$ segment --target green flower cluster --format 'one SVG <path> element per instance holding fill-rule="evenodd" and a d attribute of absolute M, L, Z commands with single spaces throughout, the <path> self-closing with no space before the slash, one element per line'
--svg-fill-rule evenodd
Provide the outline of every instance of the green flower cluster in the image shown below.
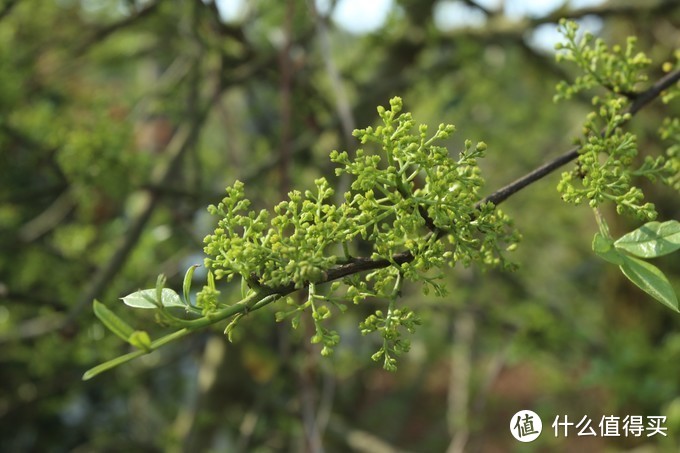
<path fill-rule="evenodd" d="M 449 137 L 454 126 L 441 125 L 433 137 L 427 139 L 427 126 L 419 126 L 417 134 L 413 134 L 414 123 L 409 113 L 400 114 L 401 100 L 395 97 L 391 102 L 391 110 L 377 109 L 385 125 L 354 131 L 363 144 L 378 143 L 381 149 L 375 154 L 359 149 L 354 160 L 345 153 L 331 152 L 331 159 L 342 165 L 335 173 L 349 173 L 355 177 L 350 190 L 344 194 L 344 202 L 337 206 L 332 203 L 334 192 L 325 178 L 315 180 L 316 191 L 290 191 L 289 199 L 278 204 L 274 209 L 275 217 L 267 211 L 247 211 L 251 203 L 245 197 L 243 184 L 239 181 L 227 189 L 227 195 L 219 205 L 209 207 L 210 212 L 221 217 L 216 230 L 205 239 L 206 264 L 218 279 L 241 275 L 251 287 L 266 286 L 274 289 L 292 284 L 297 288 L 328 279 L 326 272 L 337 263 L 351 261 L 348 246 L 358 237 L 370 242 L 373 248 L 372 259 L 390 260 L 398 253 L 408 251 L 413 255 L 413 261 L 400 265 L 406 276 L 414 279 L 428 270 L 445 264 L 481 262 L 490 265 L 504 263 L 500 248 L 519 239 L 508 217 L 491 205 L 476 206 L 483 181 L 476 160 L 484 155 L 486 144 L 478 143 L 475 148 L 468 140 L 458 160 L 451 159 L 446 148 L 434 144 Z M 341 258 L 332 253 L 334 245 L 343 245 L 347 255 Z M 439 240 L 443 235 L 452 246 L 451 251 Z M 417 178 L 423 178 L 422 188 L 416 186 Z"/>
<path fill-rule="evenodd" d="M 217 279 L 239 276 L 249 290 L 286 294 L 295 289 L 309 287 L 307 302 L 300 304 L 288 297 L 292 310 L 277 313 L 277 319 L 291 318 L 295 327 L 303 310 L 311 309 L 316 331 L 312 341 L 323 345 L 323 355 L 329 355 L 339 340 L 337 333 L 321 325 L 331 316 L 331 308 L 345 310 L 345 300 L 357 303 L 369 297 L 390 300 L 393 306 L 403 278 L 424 283 L 424 292 L 432 288 L 441 295 L 445 290 L 436 282 L 442 275 L 431 271 L 457 263 L 512 267 L 503 257 L 504 250 L 515 248 L 519 238 L 508 217 L 489 203 L 480 203 L 480 192 L 483 182 L 477 162 L 484 154 L 487 146 L 481 142 L 474 146 L 468 139 L 458 159 L 452 159 L 447 149 L 439 144 L 454 132 L 454 126 L 442 124 L 430 138 L 426 125 L 416 127 L 410 113 L 401 113 L 401 98 L 392 98 L 389 109 L 377 108 L 383 125 L 354 131 L 363 145 L 374 145 L 371 150 L 358 149 L 353 159 L 347 152 L 332 151 L 330 159 L 340 165 L 335 174 L 350 174 L 354 179 L 341 204 L 333 204 L 334 192 L 325 178 L 316 179 L 315 190 L 289 192 L 289 199 L 278 204 L 273 215 L 267 211 L 251 212 L 240 181 L 227 189 L 227 196 L 216 206 L 208 207 L 211 213 L 220 217 L 217 229 L 205 239 L 206 265 Z M 385 315 L 376 313 L 362 324 L 363 333 L 379 331 L 385 340 L 379 356 L 385 358 L 385 368 L 394 369 L 393 356 L 408 349 L 407 344 L 399 339 L 398 330 L 400 326 L 411 332 L 418 320 L 409 309 L 392 309 Z M 360 259 L 386 263 L 364 276 L 353 274 L 342 279 L 347 291 L 339 296 L 340 282 L 334 282 L 327 294 L 318 294 L 316 285 L 335 279 L 333 270 L 357 262 L 351 251 L 360 240 L 371 245 L 371 255 Z M 397 280 L 399 289 L 390 287 Z"/>
<path fill-rule="evenodd" d="M 662 139 L 671 143 L 666 152 L 667 159 L 664 165 L 665 174 L 662 177 L 661 181 L 675 190 L 680 192 L 680 118 L 665 118 L 659 132 Z"/>
<path fill-rule="evenodd" d="M 637 96 L 636 86 L 648 79 L 643 71 L 651 62 L 642 52 L 635 53 L 635 37 L 629 38 L 625 49 L 614 45 L 611 50 L 601 39 L 595 39 L 591 33 L 584 33 L 582 37 L 577 37 L 578 25 L 574 22 L 561 20 L 560 30 L 566 39 L 566 43 L 557 45 L 557 60 L 573 61 L 584 73 L 570 84 L 564 81 L 558 84 L 555 100 L 568 99 L 577 93 L 600 86 L 608 90 L 601 96 L 594 96 L 591 101 L 596 110 L 588 114 L 579 143 L 580 147 L 577 167 L 572 171 L 563 173 L 558 189 L 565 201 L 576 204 L 586 201 L 594 208 L 605 202 L 614 202 L 618 214 L 626 214 L 649 220 L 656 218 L 656 210 L 652 203 L 644 202 L 644 195 L 641 189 L 633 184 L 635 177 L 645 177 L 653 181 L 660 179 L 665 181 L 676 172 L 664 156 L 653 157 L 648 156 L 639 164 L 636 136 L 624 130 L 623 126 L 631 117 L 628 109 Z"/>
<path fill-rule="evenodd" d="M 428 138 L 428 126 L 420 125 L 414 135 L 415 124 L 410 113 L 399 114 L 402 107 L 400 98 L 393 98 L 390 111 L 381 107 L 377 110 L 385 126 L 357 130 L 354 134 L 364 144 L 374 143 L 379 149 L 379 153 L 371 154 L 360 149 L 353 160 L 345 153 L 331 152 L 331 159 L 344 167 L 336 168 L 336 174 L 348 173 L 356 178 L 351 186 L 361 212 L 356 221 L 365 225 L 360 231 L 363 238 L 371 241 L 374 245 L 373 259 L 386 259 L 403 250 L 409 250 L 416 259 L 404 266 L 405 276 L 414 279 L 427 270 L 460 261 L 467 265 L 475 261 L 495 266 L 503 262 L 499 244 L 516 242 L 520 237 L 510 230 L 511 222 L 502 212 L 489 205 L 478 206 L 479 192 L 484 182 L 477 161 L 486 151 L 486 143 L 480 142 L 474 146 L 468 139 L 457 161 L 451 158 L 447 149 L 435 143 L 447 139 L 455 131 L 454 126 L 441 124 L 435 134 Z M 439 239 L 445 235 L 451 247 L 450 251 Z M 429 228 L 434 234 L 423 235 L 423 227 Z"/>
<path fill-rule="evenodd" d="M 642 52 L 635 52 L 637 38 L 633 36 L 628 37 L 625 49 L 618 45 L 613 45 L 611 50 L 601 38 L 595 38 L 591 33 L 586 32 L 579 36 L 578 29 L 578 24 L 572 21 L 561 19 L 559 23 L 559 31 L 566 38 L 566 43 L 557 43 L 555 49 L 560 51 L 556 57 L 558 62 L 565 61 L 570 61 L 576 64 L 584 73 L 576 78 L 572 84 L 563 81 L 558 84 L 555 100 L 569 99 L 578 92 L 601 86 L 615 94 L 621 94 L 625 96 L 633 96 L 636 92 L 637 85 L 648 80 L 647 76 L 643 71 L 651 64 L 651 60 Z"/>
<path fill-rule="evenodd" d="M 306 282 L 322 281 L 324 270 L 329 268 L 335 263 L 336 257 L 325 253 L 326 247 L 345 238 L 342 234 L 349 230 L 349 209 L 340 210 L 328 202 L 334 192 L 325 179 L 321 178 L 315 181 L 317 188 L 316 194 L 308 190 L 303 196 L 299 191 L 289 192 L 289 201 L 283 201 L 273 209 L 277 215 L 272 218 L 268 211 L 262 210 L 258 213 L 247 210 L 251 202 L 245 198 L 243 184 L 238 181 L 227 190 L 228 195 L 217 207 L 209 206 L 209 213 L 221 216 L 217 230 L 205 239 L 206 244 L 205 251 L 211 258 L 206 259 L 206 266 L 212 269 L 218 279 L 225 276 L 230 280 L 235 274 L 243 277 L 251 287 L 266 285 L 271 287 L 284 286 L 292 282 L 300 289 Z"/>

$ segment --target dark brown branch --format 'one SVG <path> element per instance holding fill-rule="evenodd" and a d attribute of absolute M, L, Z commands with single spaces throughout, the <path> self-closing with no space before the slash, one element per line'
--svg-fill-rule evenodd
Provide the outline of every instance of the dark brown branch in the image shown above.
<path fill-rule="evenodd" d="M 574 147 L 562 155 L 534 170 L 483 199 L 478 205 L 488 202 L 491 202 L 497 205 L 515 193 L 534 182 L 542 178 L 563 165 L 577 158 L 580 147 Z M 680 70 L 665 75 L 651 87 L 645 91 L 641 92 L 626 111 L 632 115 L 634 115 L 648 104 L 655 99 L 664 91 L 680 80 Z"/>
<path fill-rule="evenodd" d="M 353 258 L 350 262 L 338 265 L 328 270 L 320 283 L 325 283 L 340 279 L 360 272 L 368 271 L 387 267 L 393 264 L 402 264 L 413 261 L 414 257 L 410 252 L 406 251 L 393 255 L 391 260 L 383 259 L 379 259 L 375 260 L 370 258 L 364 257 Z M 284 296 L 293 292 L 301 288 L 297 288 L 291 283 L 287 285 L 273 288 L 271 288 L 266 292 L 270 294 L 279 294 Z"/>
<path fill-rule="evenodd" d="M 485 7 L 478 2 L 473 0 L 463 0 L 463 3 L 484 13 L 487 17 L 492 16 L 498 14 L 498 11 L 493 11 Z"/>
<path fill-rule="evenodd" d="M 635 100 L 628 109 L 628 113 L 635 115 L 640 110 L 660 95 L 665 90 L 669 88 L 674 84 L 680 82 L 680 70 L 676 70 L 676 71 L 669 73 L 660 79 L 651 87 L 645 91 L 638 94 Z"/>
<path fill-rule="evenodd" d="M 680 3 L 676 0 L 666 0 L 655 3 L 649 2 L 642 2 L 618 5 L 614 5 L 610 2 L 600 6 L 571 9 L 560 8 L 551 13 L 544 16 L 528 19 L 513 20 L 506 17 L 498 18 L 503 20 L 493 20 L 493 14 L 491 20 L 488 20 L 484 27 L 464 27 L 455 29 L 445 34 L 447 39 L 452 39 L 464 36 L 485 40 L 499 40 L 506 39 L 515 40 L 524 37 L 528 31 L 545 24 L 556 24 L 561 19 L 577 20 L 589 15 L 596 15 L 602 18 L 622 16 L 627 17 L 635 17 L 646 14 L 663 15 L 680 10 Z"/>
<path fill-rule="evenodd" d="M 626 16 L 635 17 L 639 15 L 648 13 L 658 15 L 670 12 L 679 8 L 680 4 L 675 0 L 662 0 L 655 2 L 635 2 L 619 4 L 608 2 L 602 5 L 580 8 L 572 10 L 560 8 L 549 14 L 543 17 L 533 19 L 530 21 L 531 27 L 547 23 L 556 22 L 563 18 L 568 19 L 579 19 L 589 15 L 595 15 L 603 18 L 610 16 Z"/>
<path fill-rule="evenodd" d="M 143 8 L 136 13 L 124 19 L 104 27 L 94 32 L 94 34 L 79 47 L 75 51 L 75 56 L 81 56 L 88 52 L 91 47 L 103 41 L 113 34 L 120 30 L 125 28 L 150 15 L 159 7 L 161 3 L 160 1 L 156 1 Z"/>
<path fill-rule="evenodd" d="M 478 206 L 485 203 L 490 202 L 497 205 L 525 187 L 541 179 L 563 165 L 573 160 L 578 156 L 580 147 L 574 147 L 565 153 L 549 162 L 539 167 L 513 182 L 496 191 L 479 202 Z"/>

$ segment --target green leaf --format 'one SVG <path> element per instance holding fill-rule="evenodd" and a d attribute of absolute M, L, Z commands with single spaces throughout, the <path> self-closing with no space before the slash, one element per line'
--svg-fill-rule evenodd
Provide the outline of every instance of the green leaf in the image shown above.
<path fill-rule="evenodd" d="M 215 290 L 216 288 L 215 283 L 215 279 L 213 274 L 211 270 L 208 270 L 207 280 L 208 286 L 210 289 Z"/>
<path fill-rule="evenodd" d="M 169 343 L 185 336 L 191 332 L 189 329 L 184 328 L 166 335 L 150 343 L 148 350 L 137 350 L 118 357 L 96 366 L 85 372 L 82 378 L 84 380 L 88 380 L 103 372 L 130 361 L 144 355 Z"/>
<path fill-rule="evenodd" d="M 605 260 L 609 262 L 617 265 L 621 265 L 623 261 L 623 255 L 614 248 L 612 239 L 606 238 L 598 232 L 594 237 L 593 241 L 592 246 L 593 251 L 599 256 Z"/>
<path fill-rule="evenodd" d="M 196 268 L 200 266 L 196 264 L 189 267 L 185 274 L 183 284 L 183 293 L 184 301 L 185 305 L 189 306 L 191 305 L 190 298 L 190 292 L 193 275 Z"/>
<path fill-rule="evenodd" d="M 147 352 L 139 350 L 115 358 L 94 367 L 90 369 L 84 373 L 82 379 L 83 381 L 88 380 L 103 372 L 116 367 L 139 357 L 143 356 Z"/>
<path fill-rule="evenodd" d="M 151 346 L 152 342 L 147 332 L 145 331 L 135 331 L 129 336 L 128 342 L 133 346 L 148 353 L 151 351 Z"/>
<path fill-rule="evenodd" d="M 614 244 L 617 249 L 624 250 L 636 256 L 643 258 L 652 258 L 668 254 L 680 249 L 680 222 L 673 220 L 662 222 L 650 222 L 627 234 L 618 239 Z"/>
<path fill-rule="evenodd" d="M 93 302 L 93 310 L 98 319 L 112 332 L 125 341 L 129 341 L 130 336 L 134 333 L 134 329 L 103 304 L 95 299 Z"/>
<path fill-rule="evenodd" d="M 227 326 L 224 331 L 224 333 L 227 337 L 229 342 L 233 344 L 233 339 L 232 335 L 235 328 L 242 317 L 244 316 L 243 313 L 238 313 L 233 319 Z"/>
<path fill-rule="evenodd" d="M 655 266 L 642 260 L 630 256 L 620 255 L 623 259 L 620 269 L 627 278 L 637 286 L 663 304 L 675 311 L 680 312 L 676 295 L 673 288 L 664 274 Z"/>
<path fill-rule="evenodd" d="M 134 308 L 151 309 L 160 308 L 152 301 L 155 301 L 157 296 L 157 288 L 141 290 L 121 298 L 126 305 Z M 168 288 L 163 288 L 161 292 L 161 304 L 165 307 L 180 307 L 185 308 L 185 306 L 176 292 Z"/>

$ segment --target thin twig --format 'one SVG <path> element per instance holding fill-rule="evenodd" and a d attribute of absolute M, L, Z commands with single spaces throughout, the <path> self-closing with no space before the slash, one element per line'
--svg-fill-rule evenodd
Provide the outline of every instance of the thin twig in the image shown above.
<path fill-rule="evenodd" d="M 580 147 L 576 146 L 570 150 L 513 182 L 491 194 L 479 202 L 477 206 L 489 202 L 493 203 L 497 205 L 525 187 L 541 179 L 563 165 L 577 158 L 579 154 Z M 634 115 L 662 93 L 666 89 L 667 89 L 680 80 L 680 69 L 668 74 L 655 83 L 652 87 L 639 94 L 627 110 L 631 115 Z"/>
<path fill-rule="evenodd" d="M 144 7 L 135 14 L 133 14 L 119 21 L 104 27 L 94 32 L 90 38 L 86 40 L 83 44 L 76 49 L 75 56 L 81 56 L 88 52 L 91 47 L 103 41 L 113 34 L 122 29 L 132 25 L 151 14 L 159 7 L 161 3 L 159 0 Z"/>
<path fill-rule="evenodd" d="M 556 22 L 563 18 L 568 19 L 579 19 L 591 15 L 598 16 L 602 18 L 610 16 L 630 16 L 635 17 L 641 14 L 653 14 L 658 15 L 662 13 L 667 13 L 679 8 L 680 4 L 675 0 L 663 0 L 655 2 L 634 2 L 617 4 L 613 2 L 607 2 L 601 5 L 579 8 L 571 10 L 566 10 L 561 8 L 545 16 L 530 20 L 531 27 L 547 23 Z"/>
<path fill-rule="evenodd" d="M 608 17 L 624 16 L 633 17 L 646 14 L 662 15 L 671 13 L 680 9 L 680 3 L 676 0 L 667 0 L 656 3 L 648 2 L 641 2 L 617 5 L 610 2 L 600 6 L 571 9 L 560 8 L 553 12 L 544 16 L 534 18 L 514 20 L 503 16 L 501 20 L 488 20 L 483 27 L 477 26 L 468 26 L 455 29 L 446 33 L 446 39 L 457 39 L 462 36 L 486 40 L 497 40 L 502 39 L 515 40 L 524 37 L 527 32 L 545 24 L 555 24 L 562 18 L 566 19 L 577 20 L 590 15 L 595 15 L 603 18 Z"/>
<path fill-rule="evenodd" d="M 478 2 L 473 0 L 463 0 L 463 3 L 484 13 L 487 17 L 495 15 L 499 12 L 493 11 L 485 7 Z"/>
<path fill-rule="evenodd" d="M 32 242 L 56 228 L 63 220 L 67 216 L 75 209 L 76 202 L 71 191 L 67 189 L 62 192 L 45 210 L 22 226 L 19 235 L 19 239 L 24 242 Z"/>
<path fill-rule="evenodd" d="M 529 173 L 489 195 L 477 204 L 478 206 L 490 202 L 497 205 L 505 200 L 525 187 L 541 179 L 563 165 L 577 158 L 580 147 L 577 146 L 572 148 L 564 154 L 537 168 Z"/>

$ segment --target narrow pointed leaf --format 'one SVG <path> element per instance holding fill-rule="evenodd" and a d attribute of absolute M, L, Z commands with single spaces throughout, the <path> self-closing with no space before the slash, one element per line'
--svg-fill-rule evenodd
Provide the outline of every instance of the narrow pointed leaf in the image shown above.
<path fill-rule="evenodd" d="M 183 285 L 183 292 L 184 302 L 187 306 L 191 306 L 190 296 L 190 292 L 193 275 L 195 270 L 200 265 L 191 265 L 185 274 Z"/>
<path fill-rule="evenodd" d="M 141 290 L 124 297 L 122 299 L 125 304 L 133 308 L 152 309 L 159 308 L 153 301 L 156 300 L 157 294 L 156 288 L 152 289 Z M 161 292 L 161 302 L 164 307 L 185 307 L 177 293 L 171 289 L 167 288 L 163 288 Z"/>
<path fill-rule="evenodd" d="M 209 269 L 208 271 L 207 280 L 208 286 L 209 288 L 214 290 L 215 288 L 215 279 L 213 274 Z"/>
<path fill-rule="evenodd" d="M 85 381 L 90 379 L 103 372 L 116 367 L 120 365 L 142 356 L 147 352 L 139 350 L 115 358 L 94 367 L 90 369 L 83 374 L 82 380 Z"/>
<path fill-rule="evenodd" d="M 93 307 L 94 312 L 98 319 L 111 331 L 125 341 L 129 341 L 130 336 L 134 333 L 134 329 L 130 326 L 107 307 L 99 301 L 94 300 Z"/>
<path fill-rule="evenodd" d="M 88 380 L 101 373 L 108 370 L 125 363 L 142 356 L 169 343 L 185 336 L 191 332 L 189 329 L 180 329 L 151 342 L 149 351 L 140 350 L 134 351 L 118 357 L 96 366 L 85 372 L 82 378 L 84 380 Z"/>
<path fill-rule="evenodd" d="M 233 319 L 227 326 L 224 331 L 224 333 L 227 337 L 229 342 L 233 344 L 233 332 L 235 328 L 240 320 L 244 315 L 242 313 L 238 313 Z"/>
<path fill-rule="evenodd" d="M 629 253 L 642 258 L 652 258 L 668 254 L 680 249 L 680 222 L 673 220 L 661 223 L 659 222 L 650 222 L 627 234 L 618 239 L 614 244 L 617 249 L 624 250 Z"/>
<path fill-rule="evenodd" d="M 649 263 L 633 257 L 622 255 L 623 259 L 620 269 L 627 278 L 644 291 L 666 306 L 674 311 L 679 312 L 677 297 L 673 288 L 664 274 L 655 266 Z"/>

